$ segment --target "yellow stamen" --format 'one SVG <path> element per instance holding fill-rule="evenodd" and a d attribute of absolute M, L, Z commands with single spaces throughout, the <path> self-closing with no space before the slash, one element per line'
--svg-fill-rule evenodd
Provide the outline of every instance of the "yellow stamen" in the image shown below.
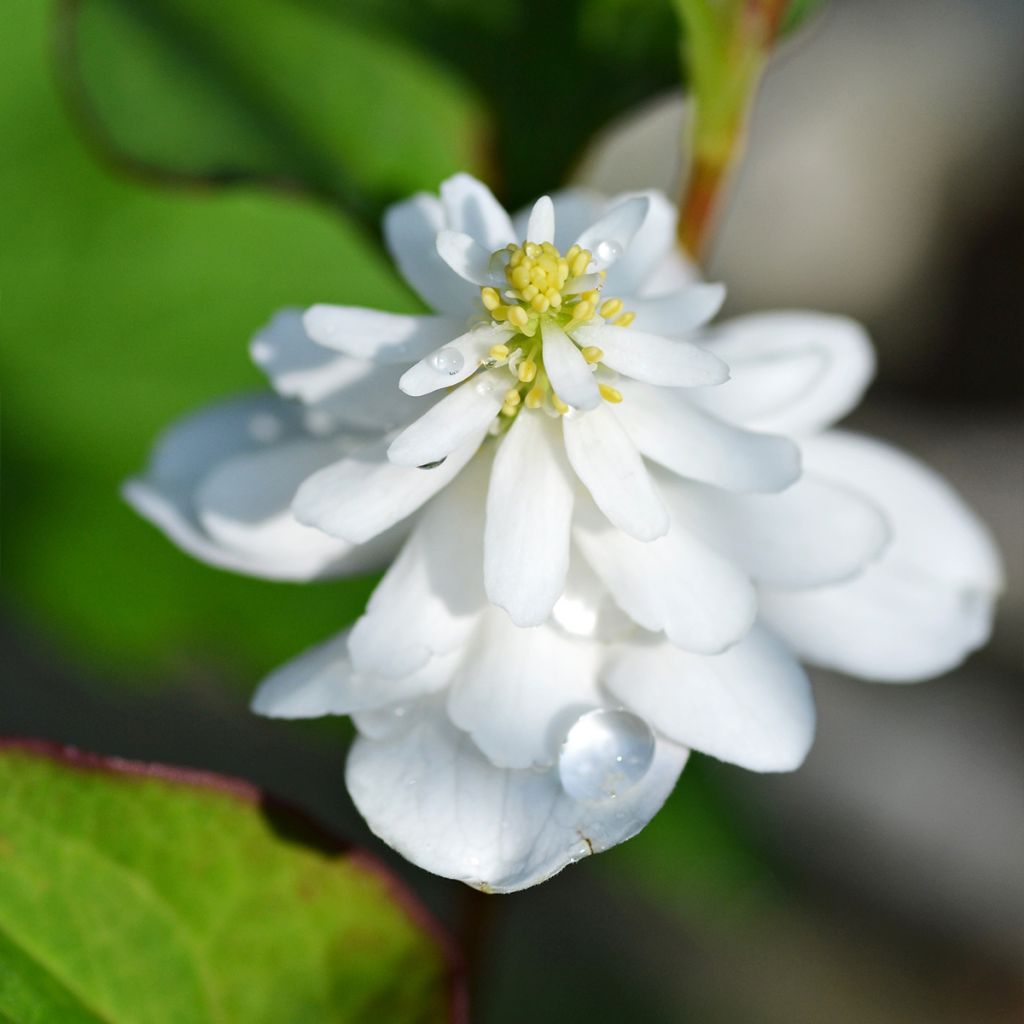
<path fill-rule="evenodd" d="M 581 250 L 573 258 L 570 264 L 571 273 L 573 277 L 578 277 L 585 274 L 592 258 L 591 253 L 586 250 Z"/>
<path fill-rule="evenodd" d="M 614 325 L 624 327 L 629 327 L 634 321 L 636 317 L 636 312 L 625 312 L 614 321 Z"/>
<path fill-rule="evenodd" d="M 592 364 L 598 363 L 602 360 L 604 355 L 603 350 L 596 346 L 586 346 L 581 351 L 584 358 L 587 363 Z"/>
<path fill-rule="evenodd" d="M 492 311 L 498 308 L 501 304 L 501 299 L 497 290 L 492 287 L 485 287 L 481 289 L 481 297 L 483 304 L 487 310 Z"/>
<path fill-rule="evenodd" d="M 530 358 L 524 360 L 519 364 L 517 372 L 518 379 L 522 382 L 527 383 L 531 382 L 535 379 L 537 372 L 537 364 Z"/>
<path fill-rule="evenodd" d="M 520 404 L 521 398 L 519 391 L 514 388 L 510 388 L 505 394 L 503 400 L 504 405 L 514 407 Z"/>
<path fill-rule="evenodd" d="M 503 344 L 496 344 L 490 349 L 489 354 L 490 358 L 496 360 L 503 360 L 507 359 L 510 353 L 509 347 Z"/>
<path fill-rule="evenodd" d="M 510 323 L 519 328 L 525 327 L 528 322 L 529 317 L 525 309 L 520 306 L 512 306 L 508 307 L 507 318 Z"/>
<path fill-rule="evenodd" d="M 607 384 L 603 383 L 598 385 L 601 396 L 607 401 L 614 404 L 622 403 L 623 397 L 621 392 Z"/>
<path fill-rule="evenodd" d="M 560 415 L 564 415 L 570 411 L 569 406 L 560 399 L 556 393 L 552 392 L 551 397 L 552 404 L 555 409 Z"/>
<path fill-rule="evenodd" d="M 621 299 L 613 298 L 605 301 L 600 307 L 599 311 L 601 316 L 606 319 L 612 318 L 622 311 L 623 307 L 623 303 Z"/>
<path fill-rule="evenodd" d="M 526 395 L 525 400 L 525 404 L 528 409 L 534 410 L 538 408 L 542 405 L 544 398 L 544 391 L 539 385 L 535 385 Z"/>

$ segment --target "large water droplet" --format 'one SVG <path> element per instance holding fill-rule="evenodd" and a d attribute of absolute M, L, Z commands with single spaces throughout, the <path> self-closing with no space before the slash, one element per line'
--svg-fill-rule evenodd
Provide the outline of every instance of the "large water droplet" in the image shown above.
<path fill-rule="evenodd" d="M 638 716 L 623 710 L 598 709 L 583 714 L 571 727 L 562 746 L 558 766 L 563 787 L 569 795 L 580 801 L 590 802 L 606 800 L 622 796 L 631 789 L 646 775 L 653 761 L 655 750 L 655 738 L 649 726 Z"/>
<path fill-rule="evenodd" d="M 620 243 L 613 239 L 605 239 L 598 242 L 593 251 L 594 258 L 598 266 L 598 269 L 606 269 L 616 262 L 623 254 L 623 248 Z"/>
<path fill-rule="evenodd" d="M 464 366 L 464 357 L 460 351 L 452 347 L 445 347 L 432 354 L 431 361 L 433 367 L 439 372 L 453 376 L 458 374 Z"/>

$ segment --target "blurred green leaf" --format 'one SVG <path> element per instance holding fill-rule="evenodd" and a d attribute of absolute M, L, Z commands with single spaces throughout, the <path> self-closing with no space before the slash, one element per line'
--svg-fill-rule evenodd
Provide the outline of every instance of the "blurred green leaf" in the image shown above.
<path fill-rule="evenodd" d="M 259 582 L 206 568 L 182 554 L 120 502 L 118 484 L 142 467 L 155 436 L 175 418 L 202 404 L 264 384 L 245 354 L 248 337 L 278 306 L 327 300 L 409 310 L 416 306 L 375 246 L 343 220 L 309 203 L 245 190 L 153 190 L 112 178 L 88 158 L 62 112 L 47 61 L 49 18 L 46 6 L 33 0 L 9 0 L 5 8 L 5 30 L 19 40 L 0 63 L 0 195 L 0 366 L 5 386 L 3 587 L 9 607 L 42 623 L 102 668 L 120 667 L 143 677 L 176 661 L 218 660 L 249 683 L 279 662 L 339 629 L 361 611 L 370 588 L 368 580 L 301 587 Z"/>
<path fill-rule="evenodd" d="M 453 1019 L 451 968 L 436 937 L 426 930 L 421 912 L 380 866 L 322 836 L 308 823 L 231 780 L 16 744 L 0 750 L 0 1020 L 70 1024 L 281 1024 L 362 1024 L 367 1021 L 425 1024 Z"/>
<path fill-rule="evenodd" d="M 562 183 L 593 133 L 623 111 L 679 81 L 673 13 L 665 0 L 506 0 L 484 4 L 471 0 L 226 0 L 213 6 L 198 0 L 154 0 L 142 6 L 126 0 L 76 0 L 77 15 L 66 24 L 65 78 L 99 138 L 113 151 L 169 171 L 218 178 L 235 174 L 286 174 L 357 208 L 437 181 L 456 166 L 482 172 L 510 204 L 519 205 Z M 486 131 L 466 93 L 468 87 L 487 109 Z"/>
<path fill-rule="evenodd" d="M 646 898 L 690 921 L 744 917 L 777 892 L 778 882 L 731 798 L 723 791 L 718 773 L 731 770 L 708 758 L 693 754 L 679 783 L 664 806 L 639 836 L 604 855 L 597 862 L 610 877 L 628 878 Z"/>
<path fill-rule="evenodd" d="M 62 7 L 62 67 L 80 111 L 111 150 L 162 173 L 223 179 L 257 176 L 291 180 L 339 200 L 348 209 L 375 215 L 382 203 L 428 186 L 459 169 L 474 169 L 482 150 L 479 138 L 483 122 L 477 105 L 457 78 L 402 41 L 344 21 L 294 0 L 150 0 L 142 5 L 126 0 L 77 0 Z"/>

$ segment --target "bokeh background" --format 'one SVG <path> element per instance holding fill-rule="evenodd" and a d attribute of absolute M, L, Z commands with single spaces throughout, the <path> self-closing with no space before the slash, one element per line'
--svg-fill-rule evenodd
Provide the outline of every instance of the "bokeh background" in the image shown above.
<path fill-rule="evenodd" d="M 247 338 L 277 307 L 327 301 L 416 309 L 382 252 L 375 223 L 385 204 L 461 168 L 483 175 L 511 205 L 572 179 L 610 189 L 656 185 L 674 190 L 687 105 L 680 94 L 673 13 L 661 0 L 472 1 L 468 0 L 147 0 L 5 0 L 0 20 L 0 359 L 4 382 L 1 732 L 41 736 L 113 754 L 192 765 L 245 776 L 304 807 L 386 858 L 343 793 L 346 723 L 272 724 L 249 716 L 246 699 L 262 673 L 356 616 L 374 580 L 297 587 L 233 577 L 191 562 L 119 502 L 118 482 L 139 469 L 159 428 L 199 404 L 262 384 L 246 357 Z M 879 381 L 851 424 L 902 444 L 950 477 L 990 525 L 1006 557 L 1009 583 L 992 645 L 952 675 L 920 687 L 884 687 L 818 674 L 819 738 L 806 766 L 792 776 L 758 777 L 699 757 L 664 811 L 640 837 L 525 894 L 478 903 L 459 886 L 395 865 L 455 932 L 471 924 L 482 955 L 473 1020 L 488 1023 L 565 1020 L 777 1024 L 812 1022 L 993 1024 L 1020 1020 L 1024 877 L 1024 712 L 1020 675 L 1024 608 L 1024 477 L 1020 413 L 1024 339 L 1024 7 L 1016 0 L 833 0 L 783 41 L 765 81 L 743 167 L 709 267 L 730 289 L 728 312 L 796 305 L 853 314 L 869 325 L 880 352 Z"/>

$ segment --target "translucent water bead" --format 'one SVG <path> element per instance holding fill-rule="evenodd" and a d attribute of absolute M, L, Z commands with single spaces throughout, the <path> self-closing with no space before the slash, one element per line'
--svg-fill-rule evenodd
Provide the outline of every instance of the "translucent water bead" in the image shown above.
<path fill-rule="evenodd" d="M 591 802 L 611 799 L 624 795 L 646 775 L 654 759 L 655 738 L 647 723 L 632 713 L 621 710 L 598 709 L 583 714 L 571 727 L 562 746 L 558 763 L 560 779 L 566 792 L 577 800 Z"/>
<path fill-rule="evenodd" d="M 445 347 L 435 352 L 431 359 L 432 365 L 438 372 L 453 376 L 458 374 L 464 366 L 464 357 L 460 351 L 451 347 Z"/>

